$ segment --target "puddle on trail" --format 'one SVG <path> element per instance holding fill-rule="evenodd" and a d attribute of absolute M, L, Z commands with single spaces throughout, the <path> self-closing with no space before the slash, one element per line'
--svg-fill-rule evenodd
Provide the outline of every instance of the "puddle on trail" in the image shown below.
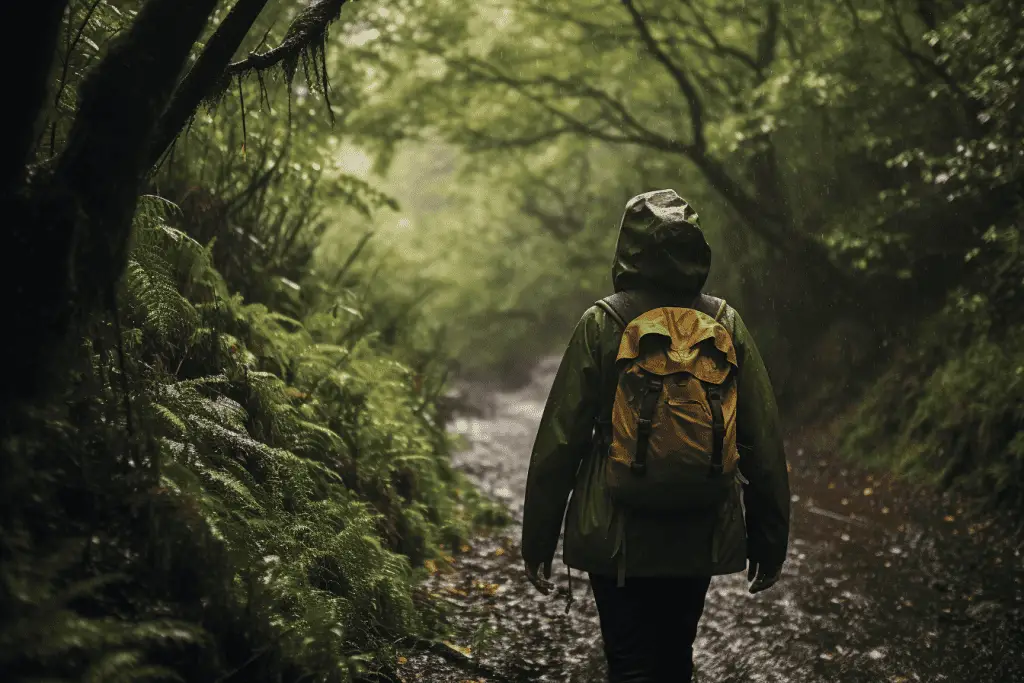
<path fill-rule="evenodd" d="M 702 683 L 754 682 L 763 683 L 906 683 L 913 682 L 1006 683 L 1024 680 L 1024 566 L 1021 544 L 990 518 L 969 519 L 951 502 L 834 461 L 830 453 L 788 443 L 792 471 L 793 515 L 790 553 L 781 583 L 756 597 L 747 594 L 744 574 L 714 578 L 695 646 L 698 680 Z M 516 522 L 491 537 L 477 539 L 448 562 L 443 562 L 425 587 L 437 597 L 452 604 L 452 646 L 485 665 L 474 673 L 433 654 L 410 655 L 400 671 L 404 681 L 452 682 L 493 681 L 596 683 L 606 680 L 598 621 L 586 576 L 573 571 L 574 605 L 565 615 L 566 570 L 557 555 L 552 578 L 560 588 L 559 596 L 540 596 L 524 578 L 517 544 L 530 447 L 558 359 L 548 359 L 537 366 L 532 383 L 515 393 L 490 390 L 495 412 L 485 418 L 458 418 L 452 428 L 468 438 L 471 447 L 455 456 L 456 465 L 488 493 L 508 505 Z"/>

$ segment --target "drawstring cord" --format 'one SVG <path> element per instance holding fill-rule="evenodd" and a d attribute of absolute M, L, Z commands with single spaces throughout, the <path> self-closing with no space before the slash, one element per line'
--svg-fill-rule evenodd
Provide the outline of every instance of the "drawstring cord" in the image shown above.
<path fill-rule="evenodd" d="M 570 566 L 566 565 L 568 581 L 568 592 L 565 610 L 565 613 L 568 614 L 571 606 L 574 601 L 574 596 L 572 586 L 572 578 Z"/>

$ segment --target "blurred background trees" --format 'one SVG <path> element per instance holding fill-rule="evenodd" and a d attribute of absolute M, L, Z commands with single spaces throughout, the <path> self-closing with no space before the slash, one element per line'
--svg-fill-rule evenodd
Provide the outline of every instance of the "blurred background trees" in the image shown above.
<path fill-rule="evenodd" d="M 715 255 L 709 289 L 735 303 L 755 329 L 783 401 L 795 422 L 836 415 L 865 396 L 868 401 L 842 432 L 851 455 L 880 458 L 984 493 L 996 489 L 1020 501 L 1019 413 L 1021 356 L 1006 342 L 1019 336 L 1022 278 L 1020 248 L 1022 9 L 1015 2 L 806 1 L 619 2 L 445 4 L 417 15 L 369 14 L 356 52 L 365 62 L 371 85 L 366 101 L 349 120 L 353 137 L 395 181 L 393 194 L 403 200 L 411 185 L 400 180 L 433 149 L 458 149 L 450 176 L 434 176 L 434 186 L 463 197 L 458 209 L 405 209 L 423 247 L 412 262 L 447 263 L 462 282 L 483 267 L 506 286 L 449 287 L 429 304 L 456 326 L 468 310 L 482 311 L 454 339 L 482 339 L 466 349 L 481 367 L 528 367 L 537 347 L 558 348 L 585 304 L 609 290 L 608 266 L 620 210 L 629 196 L 656 187 L 675 187 L 699 209 Z M 982 386 L 988 398 L 968 416 L 963 411 L 964 394 L 978 396 Z M 532 311 L 508 320 L 505 311 Z M 480 318 L 508 332 L 497 335 Z"/>

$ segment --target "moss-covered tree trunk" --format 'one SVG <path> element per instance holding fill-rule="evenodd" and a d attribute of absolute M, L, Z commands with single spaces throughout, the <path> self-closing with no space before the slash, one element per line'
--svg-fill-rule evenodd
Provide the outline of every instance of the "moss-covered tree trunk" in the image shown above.
<path fill-rule="evenodd" d="M 90 313 L 110 295 L 125 266 L 132 218 L 154 128 L 172 93 L 191 50 L 216 4 L 216 0 L 151 0 L 144 5 L 129 29 L 112 43 L 106 55 L 84 81 L 79 98 L 80 105 L 65 148 L 54 162 L 26 176 L 24 168 L 31 146 L 31 135 L 49 76 L 48 68 L 33 68 L 34 82 L 25 85 L 34 96 L 28 103 L 31 110 L 22 113 L 17 148 L 9 164 L 21 164 L 21 174 L 5 168 L 1 195 L 8 224 L 8 245 L 0 262 L 0 276 L 14 309 L 12 333 L 4 335 L 14 375 L 0 385 L 0 411 L 7 415 L 12 404 L 34 395 L 45 383 L 47 366 L 58 367 L 56 354 L 76 313 Z M 51 29 L 46 50 L 52 54 L 60 14 L 54 22 L 52 3 L 44 3 Z"/>

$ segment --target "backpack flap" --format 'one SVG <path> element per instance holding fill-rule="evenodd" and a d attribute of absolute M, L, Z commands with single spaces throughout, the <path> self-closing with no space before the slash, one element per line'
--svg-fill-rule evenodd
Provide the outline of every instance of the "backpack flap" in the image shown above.
<path fill-rule="evenodd" d="M 733 367 L 738 368 L 737 358 L 731 337 L 725 328 L 709 316 L 695 309 L 667 307 L 648 311 L 630 322 L 623 333 L 615 363 L 632 360 L 649 372 L 662 375 L 684 372 L 693 374 L 703 381 L 722 385 Z M 660 343 L 654 340 L 651 353 L 642 353 L 641 344 L 649 334 L 661 338 Z"/>

